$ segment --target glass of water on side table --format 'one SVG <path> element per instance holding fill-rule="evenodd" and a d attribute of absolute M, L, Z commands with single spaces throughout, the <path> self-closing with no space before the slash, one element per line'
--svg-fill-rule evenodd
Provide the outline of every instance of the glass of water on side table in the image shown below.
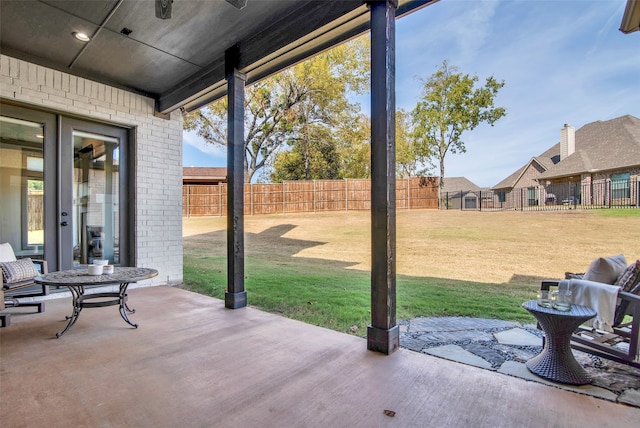
<path fill-rule="evenodd" d="M 552 291 L 552 307 L 557 310 L 566 312 L 571 310 L 571 291 L 567 290 Z"/>
<path fill-rule="evenodd" d="M 537 302 L 539 306 L 547 308 L 552 308 L 552 304 L 551 295 L 550 291 L 544 290 L 539 290 L 537 296 Z"/>

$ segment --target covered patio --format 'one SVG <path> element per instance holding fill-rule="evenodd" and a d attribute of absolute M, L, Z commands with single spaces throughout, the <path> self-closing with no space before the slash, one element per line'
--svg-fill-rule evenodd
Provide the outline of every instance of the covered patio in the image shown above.
<path fill-rule="evenodd" d="M 401 349 L 391 357 L 367 351 L 364 339 L 290 320 L 249 307 L 229 311 L 220 300 L 171 287 L 159 286 L 131 290 L 129 303 L 137 312 L 131 317 L 141 326 L 134 330 L 120 319 L 115 308 L 85 310 L 76 326 L 60 339 L 54 339 L 71 307 L 69 299 L 49 300 L 45 314 L 14 315 L 12 328 L 0 330 L 1 410 L 2 426 L 21 427 L 108 426 L 297 427 L 472 426 L 477 427 L 520 426 L 605 427 L 636 426 L 640 409 Z M 385 415 L 385 410 L 395 411 L 395 416 Z"/>
<path fill-rule="evenodd" d="M 47 300 L 45 314 L 14 315 L 11 327 L 0 330 L 0 425 L 10 427 L 107 426 L 202 427 L 403 426 L 634 426 L 640 418 L 640 410 L 618 404 L 400 349 L 395 314 L 395 97 L 394 78 L 395 18 L 434 2 L 413 0 L 261 2 L 175 2 L 173 19 L 162 27 L 142 2 L 115 0 L 92 2 L 2 2 L 2 75 L 4 84 L 1 101 L 15 107 L 76 115 L 127 127 L 137 147 L 135 191 L 132 197 L 131 264 L 159 268 L 158 281 L 181 282 L 182 270 L 180 187 L 181 183 L 180 108 L 193 109 L 229 94 L 228 181 L 228 289 L 225 301 L 162 285 L 131 290 L 129 296 L 138 330 L 124 324 L 113 307 L 87 311 L 62 339 L 55 339 L 71 309 L 69 298 Z M 369 29 L 372 34 L 372 248 L 371 323 L 365 339 L 297 322 L 250 308 L 244 287 L 243 110 L 244 86 Z M 88 28 L 91 44 L 66 41 L 84 25 Z M 27 28 L 30 37 L 21 38 L 16 30 Z M 202 16 L 216 18 L 205 23 Z"/>

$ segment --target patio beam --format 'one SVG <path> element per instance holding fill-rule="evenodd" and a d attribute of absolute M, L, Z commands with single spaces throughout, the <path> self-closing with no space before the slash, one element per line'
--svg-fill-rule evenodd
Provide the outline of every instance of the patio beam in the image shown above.
<path fill-rule="evenodd" d="M 246 293 L 244 286 L 244 161 L 245 157 L 244 142 L 244 105 L 246 76 L 238 70 L 240 55 L 238 47 L 234 46 L 225 52 L 225 67 L 228 90 L 228 116 L 227 131 L 228 137 L 227 148 L 227 172 L 228 176 L 227 195 L 227 257 L 228 267 L 227 290 L 225 294 L 225 308 L 235 309 L 247 306 Z"/>
<path fill-rule="evenodd" d="M 371 291 L 371 307 L 372 321 L 367 330 L 367 346 L 369 350 L 386 354 L 390 354 L 399 349 L 399 329 L 396 323 L 396 225 L 395 202 L 395 17 L 398 4 L 397 0 L 383 0 L 381 1 L 367 1 L 371 14 L 371 158 L 372 184 L 371 228 L 372 244 Z"/>

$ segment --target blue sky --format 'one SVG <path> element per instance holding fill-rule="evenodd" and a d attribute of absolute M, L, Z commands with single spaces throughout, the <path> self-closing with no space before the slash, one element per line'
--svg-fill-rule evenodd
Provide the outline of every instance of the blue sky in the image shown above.
<path fill-rule="evenodd" d="M 551 0 L 547 1 L 533 0 L 507 1 L 499 0 L 443 0 L 398 20 L 396 30 L 396 104 L 398 109 L 413 110 L 420 94 L 420 85 L 416 77 L 428 78 L 445 59 L 464 73 L 478 76 L 480 81 L 491 75 L 506 82 L 496 99 L 496 105 L 507 108 L 507 115 L 493 126 L 483 125 L 462 135 L 468 151 L 464 154 L 448 154 L 445 163 L 445 176 L 464 176 L 480 186 L 491 187 L 558 141 L 560 129 L 567 122 L 577 129 L 590 122 L 610 119 L 628 114 L 640 117 L 640 33 L 624 34 L 618 30 L 627 0 Z M 184 166 L 226 166 L 226 149 L 209 145 L 195 135 L 184 133 Z M 364 113 L 369 114 L 369 95 L 357 98 Z"/>

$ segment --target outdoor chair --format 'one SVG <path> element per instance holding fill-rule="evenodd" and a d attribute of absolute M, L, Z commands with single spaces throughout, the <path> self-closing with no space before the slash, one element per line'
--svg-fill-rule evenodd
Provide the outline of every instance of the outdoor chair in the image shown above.
<path fill-rule="evenodd" d="M 36 307 L 38 313 L 44 312 L 44 302 L 21 302 L 19 298 L 43 296 L 48 294 L 48 286 L 40 285 L 35 283 L 34 279 L 37 275 L 46 273 L 48 272 L 46 260 L 33 260 L 29 258 L 17 259 L 13 250 L 9 243 L 4 243 L 0 245 L 0 268 L 2 272 L 2 286 L 0 289 L 0 327 L 8 327 L 10 324 L 10 318 L 11 314 L 5 312 L 7 307 L 14 307 L 21 306 Z"/>
<path fill-rule="evenodd" d="M 592 307 L 598 313 L 592 325 L 582 325 L 573 334 L 571 340 L 571 348 L 634 367 L 640 368 L 639 342 L 640 338 L 640 260 L 627 266 L 623 255 L 594 260 L 585 274 L 565 273 L 565 280 L 545 280 L 541 282 L 541 290 L 551 290 L 555 287 L 567 287 L 572 291 L 574 303 Z M 591 290 L 602 288 L 603 284 L 612 287 L 617 293 L 609 305 L 606 299 L 591 298 L 590 303 L 576 301 L 575 291 L 579 292 L 586 287 L 592 287 Z"/>

